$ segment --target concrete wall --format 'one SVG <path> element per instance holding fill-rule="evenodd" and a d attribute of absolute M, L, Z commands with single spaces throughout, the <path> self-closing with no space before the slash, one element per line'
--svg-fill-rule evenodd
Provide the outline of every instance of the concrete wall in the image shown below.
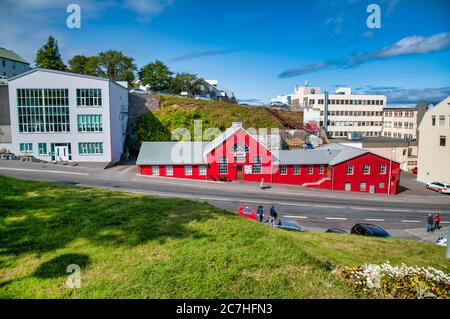
<path fill-rule="evenodd" d="M 419 126 L 419 131 L 420 135 L 418 153 L 418 181 L 425 182 L 441 181 L 446 182 L 450 182 L 450 98 L 448 96 L 446 99 L 424 114 L 423 118 Z M 446 146 L 440 146 L 440 138 L 441 136 L 446 138 Z M 439 125 L 439 117 L 444 115 L 445 119 L 443 127 Z M 437 118 L 434 126 L 432 124 L 432 119 L 434 115 Z"/>

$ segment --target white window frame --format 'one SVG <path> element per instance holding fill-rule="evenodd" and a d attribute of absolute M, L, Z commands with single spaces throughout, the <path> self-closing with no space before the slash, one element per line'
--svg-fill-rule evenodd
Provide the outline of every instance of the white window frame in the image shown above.
<path fill-rule="evenodd" d="M 347 175 L 353 175 L 354 173 L 354 165 L 347 165 L 347 169 L 346 171 Z M 350 173 L 349 171 L 350 168 Z"/>
<path fill-rule="evenodd" d="M 173 176 L 173 166 L 170 165 L 165 167 L 166 171 L 166 176 Z"/>
<path fill-rule="evenodd" d="M 367 189 L 367 183 L 365 182 L 361 182 L 359 188 L 360 191 L 366 191 Z M 360 186 L 362 186 L 363 183 L 364 185 L 364 189 Z"/>
<path fill-rule="evenodd" d="M 262 172 L 262 157 L 260 156 L 254 156 L 253 159 L 253 165 L 252 170 L 253 174 L 261 174 Z"/>
<path fill-rule="evenodd" d="M 227 157 L 221 156 L 218 160 L 218 171 L 219 175 L 227 175 L 228 173 L 228 162 Z"/>
<path fill-rule="evenodd" d="M 311 164 L 309 164 L 308 169 L 308 175 L 313 175 L 314 173 L 314 166 Z"/>
<path fill-rule="evenodd" d="M 363 164 L 363 175 L 370 175 L 370 166 L 369 164 L 365 164 L 364 166 Z M 368 168 L 367 173 L 366 171 L 366 167 Z"/>
<path fill-rule="evenodd" d="M 207 174 L 207 166 L 203 165 L 199 166 L 198 167 L 199 176 L 206 176 Z"/>
<path fill-rule="evenodd" d="M 192 176 L 193 174 L 193 167 L 189 165 L 188 166 L 184 166 L 184 175 L 187 176 Z"/>
<path fill-rule="evenodd" d="M 287 165 L 280 165 L 280 175 L 287 175 Z"/>
<path fill-rule="evenodd" d="M 324 165 L 320 165 L 319 168 L 319 174 L 324 174 Z"/>
<path fill-rule="evenodd" d="M 300 175 L 301 173 L 301 165 L 294 165 L 293 167 L 293 171 L 294 175 Z"/>
<path fill-rule="evenodd" d="M 153 165 L 152 168 L 152 176 L 160 176 L 160 169 L 158 165 Z"/>
<path fill-rule="evenodd" d="M 385 175 L 387 170 L 387 166 L 385 165 L 380 165 L 380 172 L 379 172 L 380 174 Z"/>

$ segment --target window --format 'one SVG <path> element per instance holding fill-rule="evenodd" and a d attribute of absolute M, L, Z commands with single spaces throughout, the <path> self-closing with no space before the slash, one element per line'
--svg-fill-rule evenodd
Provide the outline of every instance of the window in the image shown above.
<path fill-rule="evenodd" d="M 39 143 L 38 146 L 39 151 L 39 155 L 47 155 L 47 144 L 45 143 Z"/>
<path fill-rule="evenodd" d="M 173 176 L 173 166 L 166 166 L 166 176 Z"/>
<path fill-rule="evenodd" d="M 379 182 L 378 186 L 380 189 L 384 189 L 385 187 L 385 183 L 383 182 Z"/>
<path fill-rule="evenodd" d="M 432 126 L 435 126 L 436 124 L 436 116 L 433 115 L 432 118 Z"/>
<path fill-rule="evenodd" d="M 313 174 L 313 165 L 309 165 L 308 168 L 308 174 L 311 174 L 309 175 Z"/>
<path fill-rule="evenodd" d="M 103 153 L 103 143 L 101 142 L 83 142 L 78 144 L 79 148 L 79 155 L 102 155 Z"/>
<path fill-rule="evenodd" d="M 200 166 L 198 167 L 199 171 L 199 175 L 202 176 L 206 176 L 207 172 L 207 167 L 205 166 Z"/>
<path fill-rule="evenodd" d="M 353 175 L 354 166 L 352 165 L 348 165 L 347 168 L 347 175 Z"/>
<path fill-rule="evenodd" d="M 366 184 L 367 183 L 363 182 L 361 183 L 360 184 L 360 191 L 365 191 L 366 189 Z"/>
<path fill-rule="evenodd" d="M 380 165 L 380 168 L 379 173 L 382 174 L 386 174 L 386 165 Z"/>
<path fill-rule="evenodd" d="M 20 143 L 20 152 L 24 153 L 33 152 L 33 147 L 32 143 Z"/>
<path fill-rule="evenodd" d="M 345 182 L 345 189 L 344 187 L 345 191 L 351 191 L 351 183 L 347 182 L 346 184 Z"/>
<path fill-rule="evenodd" d="M 256 174 L 260 174 L 261 172 L 261 156 L 254 156 L 253 159 L 253 173 Z"/>
<path fill-rule="evenodd" d="M 445 127 L 445 116 L 439 116 L 439 127 Z"/>
<path fill-rule="evenodd" d="M 370 165 L 364 165 L 363 168 L 363 174 L 370 174 Z"/>
<path fill-rule="evenodd" d="M 160 174 L 159 170 L 159 166 L 152 166 L 152 175 L 155 176 L 159 176 Z"/>
<path fill-rule="evenodd" d="M 245 163 L 246 161 L 246 153 L 235 153 L 235 162 L 240 163 Z"/>
<path fill-rule="evenodd" d="M 184 169 L 184 175 L 187 176 L 192 176 L 192 166 L 185 166 Z"/>
<path fill-rule="evenodd" d="M 102 98 L 101 89 L 77 89 L 76 92 L 77 106 L 86 107 L 101 107 L 102 105 Z"/>
<path fill-rule="evenodd" d="M 79 115 L 77 116 L 78 122 L 78 132 L 103 132 L 102 115 L 94 115 L 92 114 L 88 115 L 82 114 L 84 115 Z"/>
<path fill-rule="evenodd" d="M 319 167 L 319 174 L 323 174 L 324 172 L 324 167 L 325 166 L 321 165 Z"/>
<path fill-rule="evenodd" d="M 294 175 L 300 175 L 301 170 L 300 169 L 300 165 L 294 165 L 293 168 Z"/>
<path fill-rule="evenodd" d="M 70 132 L 70 127 L 68 93 L 68 89 L 17 89 L 17 102 L 18 110 L 19 132 L 24 133 L 33 132 Z"/>
<path fill-rule="evenodd" d="M 225 157 L 219 157 L 219 174 L 228 174 L 228 167 L 227 158 Z"/>
<path fill-rule="evenodd" d="M 445 147 L 446 145 L 446 136 L 440 136 L 440 146 L 441 146 Z"/>
<path fill-rule="evenodd" d="M 285 165 L 281 165 L 280 168 L 280 175 L 286 175 L 287 173 L 287 166 Z"/>

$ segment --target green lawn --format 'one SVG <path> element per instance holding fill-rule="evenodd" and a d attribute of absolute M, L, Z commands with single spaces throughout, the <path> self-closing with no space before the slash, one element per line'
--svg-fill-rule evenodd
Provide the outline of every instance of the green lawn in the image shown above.
<path fill-rule="evenodd" d="M 0 298 L 7 298 L 268 298 L 341 298 L 364 297 L 356 294 L 345 283 L 331 272 L 337 266 L 389 261 L 394 264 L 404 262 L 409 264 L 431 265 L 446 271 L 450 270 L 450 262 L 444 258 L 444 248 L 429 244 L 422 244 L 410 241 L 373 239 L 343 235 L 285 232 L 241 218 L 207 204 L 184 200 L 166 199 L 51 183 L 23 181 L 0 176 Z M 66 289 L 66 267 L 70 264 L 81 265 L 81 289 Z"/>

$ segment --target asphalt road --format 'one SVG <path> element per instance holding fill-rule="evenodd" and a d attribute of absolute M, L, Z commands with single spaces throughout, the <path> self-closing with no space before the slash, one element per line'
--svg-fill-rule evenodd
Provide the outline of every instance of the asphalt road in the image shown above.
<path fill-rule="evenodd" d="M 348 230 L 357 222 L 374 223 L 389 231 L 395 237 L 418 239 L 415 230 L 424 228 L 428 213 L 440 212 L 443 220 L 442 225 L 447 226 L 450 222 L 450 196 L 437 194 L 430 191 L 428 195 L 403 195 L 393 196 L 337 192 L 308 189 L 296 186 L 274 185 L 269 188 L 261 189 L 259 184 L 247 183 L 231 183 L 203 182 L 139 176 L 135 166 L 119 166 L 105 170 L 93 167 L 78 167 L 36 163 L 26 163 L 15 161 L 0 161 L 0 174 L 28 180 L 63 182 L 76 185 L 109 188 L 117 190 L 169 197 L 176 197 L 204 201 L 230 211 L 235 211 L 240 206 L 256 206 L 261 203 L 267 211 L 273 203 L 282 216 L 297 219 L 302 226 L 315 230 L 323 230 L 332 226 Z"/>

